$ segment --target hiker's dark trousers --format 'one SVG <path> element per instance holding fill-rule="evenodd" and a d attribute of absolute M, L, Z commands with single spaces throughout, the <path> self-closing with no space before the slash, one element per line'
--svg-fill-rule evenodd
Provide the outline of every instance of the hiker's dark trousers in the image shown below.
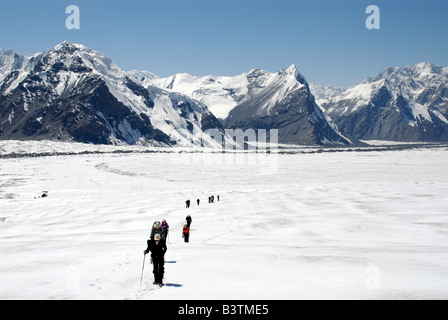
<path fill-rule="evenodd" d="M 152 257 L 153 264 L 153 268 L 154 278 L 156 283 L 162 283 L 163 278 L 164 274 L 164 257 Z"/>

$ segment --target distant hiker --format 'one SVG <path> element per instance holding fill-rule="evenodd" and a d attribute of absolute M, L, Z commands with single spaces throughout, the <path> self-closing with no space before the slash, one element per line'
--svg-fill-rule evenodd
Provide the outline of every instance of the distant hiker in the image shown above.
<path fill-rule="evenodd" d="M 189 208 L 190 206 L 190 200 L 187 200 L 186 203 L 186 208 Z"/>
<path fill-rule="evenodd" d="M 161 287 L 163 286 L 164 266 L 164 256 L 167 250 L 166 242 L 161 238 L 160 234 L 156 234 L 153 239 L 147 240 L 147 248 L 144 252 L 145 255 L 151 252 L 151 255 L 153 267 L 154 280 L 153 284 L 157 284 Z"/>
<path fill-rule="evenodd" d="M 197 199 L 197 204 L 199 207 L 200 201 L 200 199 Z"/>
<path fill-rule="evenodd" d="M 190 228 L 189 229 L 188 225 L 184 225 L 182 232 L 182 236 L 184 239 L 185 243 L 188 243 L 189 242 Z"/>
<path fill-rule="evenodd" d="M 154 239 L 154 236 L 157 234 L 159 234 L 163 240 L 164 236 L 165 237 L 164 231 L 163 231 L 161 223 L 159 221 L 155 221 L 153 225 L 150 237 L 150 239 Z"/>
<path fill-rule="evenodd" d="M 208 202 L 211 203 L 211 197 L 209 195 L 208 200 Z"/>
<path fill-rule="evenodd" d="M 217 197 L 218 202 L 219 202 L 220 196 L 218 194 Z"/>
<path fill-rule="evenodd" d="M 162 229 L 164 234 L 164 238 L 167 243 L 168 240 L 168 236 L 169 226 L 165 219 L 163 219 L 162 224 Z"/>
<path fill-rule="evenodd" d="M 211 202 L 214 203 L 214 196 L 212 194 L 211 198 Z"/>
<path fill-rule="evenodd" d="M 192 222 L 192 219 L 190 215 L 189 214 L 186 218 L 186 220 L 187 224 L 186 224 L 189 228 Z"/>

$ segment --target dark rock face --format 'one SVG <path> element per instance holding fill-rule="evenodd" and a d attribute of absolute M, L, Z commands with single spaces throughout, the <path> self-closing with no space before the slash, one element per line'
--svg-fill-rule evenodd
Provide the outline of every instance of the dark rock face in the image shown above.
<path fill-rule="evenodd" d="M 161 142 L 169 143 L 168 137 L 152 127 L 150 119 L 145 114 L 138 114 L 130 108 L 119 101 L 112 95 L 104 80 L 100 76 L 89 74 L 83 76 L 77 85 L 66 90 L 60 95 L 54 95 L 54 87 L 59 84 L 55 76 L 59 71 L 67 71 L 59 64 L 54 66 L 47 73 L 46 83 L 42 83 L 42 79 L 38 77 L 39 66 L 13 90 L 8 94 L 4 94 L 4 90 L 0 90 L 2 97 L 0 101 L 0 117 L 1 139 L 38 140 L 48 139 L 67 140 L 98 144 L 108 144 L 114 141 L 122 141 L 129 144 L 135 143 L 141 138 L 149 140 L 156 139 Z M 78 73 L 88 72 L 89 70 L 79 65 L 73 69 Z M 143 95 L 145 90 L 132 83 L 134 90 Z M 149 108 L 154 104 L 151 100 L 146 100 Z"/>
<path fill-rule="evenodd" d="M 448 141 L 448 127 L 447 123 L 443 121 L 430 108 L 428 112 L 430 119 L 419 115 L 415 115 L 408 102 L 401 96 L 394 98 L 387 94 L 379 95 L 373 97 L 369 103 L 353 112 L 346 114 L 338 114 L 337 111 L 328 113 L 343 134 L 363 140 L 416 141 Z M 446 118 L 447 114 L 442 115 Z"/>
<path fill-rule="evenodd" d="M 206 131 L 210 129 L 216 129 L 222 132 L 224 132 L 224 128 L 220 122 L 211 112 L 207 112 L 202 114 L 201 125 L 203 131 Z"/>

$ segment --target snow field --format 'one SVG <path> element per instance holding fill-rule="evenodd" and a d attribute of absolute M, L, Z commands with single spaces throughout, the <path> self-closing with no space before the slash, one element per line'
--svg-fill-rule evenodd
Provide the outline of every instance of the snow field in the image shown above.
<path fill-rule="evenodd" d="M 448 191 L 447 149 L 412 151 L 275 155 L 260 168 L 253 162 L 215 154 L 112 154 L 44 157 L 43 158 L 0 159 L 0 299 L 331 299 L 448 299 L 448 223 L 446 195 Z M 146 258 L 142 285 L 140 286 L 143 256 L 152 223 L 165 218 L 170 225 L 165 279 L 166 287 L 154 287 L 149 254 Z M 190 244 L 183 243 L 181 231 L 187 213 L 193 217 Z M 220 194 L 221 200 L 209 205 L 207 197 Z M 185 209 L 185 199 L 191 199 L 191 209 Z M 49 192 L 49 198 L 38 198 L 44 190 Z M 197 197 L 201 199 L 200 207 L 196 205 Z"/>

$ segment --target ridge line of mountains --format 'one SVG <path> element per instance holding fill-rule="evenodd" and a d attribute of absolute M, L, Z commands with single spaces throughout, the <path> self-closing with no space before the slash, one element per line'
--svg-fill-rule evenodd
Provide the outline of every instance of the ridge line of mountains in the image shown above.
<path fill-rule="evenodd" d="M 347 90 L 308 83 L 294 65 L 276 73 L 255 69 L 235 77 L 217 76 L 198 77 L 183 73 L 163 78 L 146 71 L 123 71 L 109 58 L 99 52 L 81 45 L 65 41 L 44 52 L 26 56 L 0 48 L 0 140 L 54 140 L 101 144 L 138 144 L 158 146 L 191 145 L 216 146 L 217 140 L 209 132 L 220 133 L 222 139 L 226 137 L 226 129 L 253 129 L 278 130 L 278 142 L 283 144 L 340 146 L 356 144 L 363 140 L 384 140 L 402 142 L 448 142 L 448 68 L 426 62 L 404 67 L 389 67 L 378 74 Z"/>

